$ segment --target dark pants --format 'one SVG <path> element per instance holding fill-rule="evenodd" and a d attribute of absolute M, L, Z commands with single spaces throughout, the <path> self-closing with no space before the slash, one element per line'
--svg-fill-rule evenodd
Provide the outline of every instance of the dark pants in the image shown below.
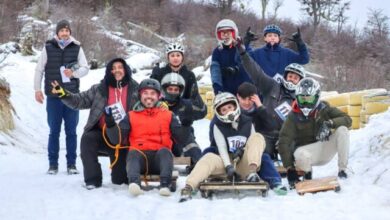
<path fill-rule="evenodd" d="M 60 149 L 59 138 L 61 130 L 62 120 L 64 120 L 64 125 L 66 137 L 66 150 L 67 152 L 66 157 L 67 161 L 67 165 L 75 165 L 77 156 L 76 152 L 77 146 L 77 139 L 76 128 L 78 124 L 79 120 L 79 111 L 70 108 L 63 104 L 59 98 L 47 96 L 47 101 L 46 109 L 47 113 L 47 120 L 50 130 L 48 141 L 48 150 L 49 166 L 58 166 L 59 150 Z"/>
<path fill-rule="evenodd" d="M 166 186 L 170 185 L 171 181 L 172 174 L 173 168 L 173 156 L 170 150 L 166 148 L 162 148 L 157 151 L 142 151 L 142 153 L 137 150 L 130 150 L 127 156 L 127 167 L 126 165 L 127 175 L 130 183 L 135 183 L 140 184 L 140 175 L 149 172 L 146 174 L 153 174 L 160 175 L 160 184 Z M 148 168 L 148 171 L 145 169 Z"/>
<path fill-rule="evenodd" d="M 270 187 L 272 188 L 277 185 L 282 183 L 280 174 L 278 172 L 274 164 L 274 162 L 271 158 L 270 155 L 264 152 L 262 156 L 261 162 L 260 169 L 258 173 L 261 179 L 262 179 L 268 183 L 269 183 Z M 210 146 L 204 150 L 202 154 L 204 155 L 208 153 L 212 153 L 219 154 L 218 149 L 218 148 L 214 146 Z"/>
<path fill-rule="evenodd" d="M 278 151 L 276 149 L 276 142 L 278 141 L 278 137 L 275 137 L 264 135 L 265 140 L 266 144 L 266 147 L 264 152 L 269 154 L 270 157 L 271 155 L 271 159 L 276 160 L 277 160 Z"/>
<path fill-rule="evenodd" d="M 106 145 L 103 139 L 102 135 L 102 131 L 99 129 L 95 129 L 90 131 L 84 132 L 81 139 L 81 158 L 83 163 L 84 175 L 84 180 L 86 185 L 90 185 L 101 186 L 102 182 L 102 173 L 101 166 L 98 160 L 98 155 L 100 151 L 109 155 L 111 163 L 115 160 L 115 150 Z M 115 165 L 112 169 L 111 174 L 111 179 L 113 184 L 119 184 L 128 183 L 126 172 L 126 156 L 129 150 L 125 149 L 121 149 L 119 155 L 118 160 Z"/>
<path fill-rule="evenodd" d="M 196 166 L 194 165 L 198 162 L 202 155 L 202 152 L 200 148 L 195 139 L 194 130 L 192 126 L 182 126 L 181 130 L 182 134 L 186 137 L 181 146 L 176 143 L 173 144 L 172 151 L 173 155 L 177 157 L 183 156 L 192 158 L 191 159 L 191 166 Z"/>

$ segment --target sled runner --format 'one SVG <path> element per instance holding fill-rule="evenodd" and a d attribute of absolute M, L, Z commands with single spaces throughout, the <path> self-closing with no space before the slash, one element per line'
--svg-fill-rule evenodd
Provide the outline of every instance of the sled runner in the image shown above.
<path fill-rule="evenodd" d="M 263 181 L 259 182 L 250 182 L 240 181 L 232 182 L 224 178 L 221 179 L 211 178 L 199 184 L 199 192 L 200 190 L 202 198 L 207 198 L 211 197 L 213 193 L 221 191 L 239 192 L 242 191 L 254 191 L 258 194 L 259 194 L 263 197 L 267 197 L 269 188 L 269 184 Z"/>
<path fill-rule="evenodd" d="M 299 195 L 303 195 L 306 193 L 313 193 L 325 191 L 333 190 L 336 192 L 340 191 L 340 185 L 335 176 L 330 176 L 332 177 L 327 177 L 316 179 L 310 180 L 306 180 L 299 182 L 295 184 L 295 188 L 297 192 Z"/>
<path fill-rule="evenodd" d="M 158 175 L 141 175 L 141 184 L 142 184 L 141 188 L 144 190 L 148 191 L 159 187 L 159 185 L 155 184 L 149 184 L 149 182 L 151 183 L 155 183 L 160 182 L 160 176 Z M 177 187 L 177 181 L 179 174 L 179 172 L 177 171 L 173 171 L 172 174 L 172 180 L 171 184 L 170 189 L 171 192 L 175 192 Z"/>

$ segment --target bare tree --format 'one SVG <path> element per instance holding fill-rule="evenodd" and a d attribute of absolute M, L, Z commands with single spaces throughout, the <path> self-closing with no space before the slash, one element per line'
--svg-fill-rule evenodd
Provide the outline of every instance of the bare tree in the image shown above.
<path fill-rule="evenodd" d="M 339 34 L 342 30 L 344 25 L 348 19 L 345 14 L 345 11 L 350 9 L 350 2 L 348 2 L 342 5 L 339 5 L 339 7 L 337 9 L 334 20 L 337 22 L 337 34 Z"/>
<path fill-rule="evenodd" d="M 265 18 L 266 10 L 270 0 L 261 0 L 261 4 L 262 8 L 261 6 L 262 17 L 263 21 Z"/>
<path fill-rule="evenodd" d="M 349 7 L 350 2 L 349 1 L 345 2 L 342 0 L 300 0 L 298 1 L 302 4 L 302 8 L 313 20 L 314 29 L 316 30 L 320 23 L 321 23 L 322 19 L 329 21 L 335 22 L 339 16 L 340 10 L 335 10 L 339 7 L 344 9 L 340 11 L 344 14 L 344 13 Z"/>
<path fill-rule="evenodd" d="M 283 5 L 284 1 L 285 0 L 274 0 L 273 8 L 274 10 L 274 20 L 277 16 L 277 13 L 280 7 Z"/>
<path fill-rule="evenodd" d="M 377 37 L 386 37 L 387 39 L 389 32 L 389 17 L 384 14 L 382 9 L 369 9 L 368 19 L 366 24 L 365 31 L 369 34 L 371 34 Z"/>

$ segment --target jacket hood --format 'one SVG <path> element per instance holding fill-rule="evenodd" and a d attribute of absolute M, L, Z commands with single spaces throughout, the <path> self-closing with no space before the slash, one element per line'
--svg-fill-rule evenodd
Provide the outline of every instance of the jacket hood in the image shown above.
<path fill-rule="evenodd" d="M 118 85 L 123 86 L 127 85 L 129 82 L 131 78 L 131 74 L 132 74 L 130 66 L 128 65 L 124 59 L 120 58 L 116 58 L 112 60 L 106 65 L 105 77 L 104 75 L 104 81 L 107 86 L 111 86 L 115 88 L 119 87 L 118 86 Z M 125 75 L 123 79 L 118 82 L 117 81 L 114 76 L 111 72 L 113 65 L 114 62 L 118 62 L 118 61 L 122 63 L 124 67 L 125 71 Z"/>

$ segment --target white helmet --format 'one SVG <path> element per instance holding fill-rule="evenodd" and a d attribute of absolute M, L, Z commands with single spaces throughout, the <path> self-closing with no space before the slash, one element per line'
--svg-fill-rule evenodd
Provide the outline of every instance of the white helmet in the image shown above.
<path fill-rule="evenodd" d="M 215 114 L 219 120 L 225 123 L 231 123 L 235 121 L 239 118 L 240 114 L 240 109 L 239 104 L 235 96 L 230 93 L 226 92 L 223 92 L 216 95 L 213 101 L 213 109 Z M 230 112 L 229 112 L 225 115 L 221 115 L 219 112 L 219 108 L 227 103 L 231 103 L 235 105 L 236 107 L 234 111 Z"/>
<path fill-rule="evenodd" d="M 183 96 L 184 91 L 185 87 L 185 82 L 184 78 L 180 75 L 176 73 L 172 72 L 172 73 L 167 74 L 162 78 L 161 83 L 163 98 L 169 102 L 173 102 L 177 101 L 178 98 Z M 172 85 L 177 86 L 181 89 L 180 90 L 179 94 L 175 95 L 176 94 L 171 94 L 167 92 L 167 87 Z"/>
<path fill-rule="evenodd" d="M 321 90 L 320 85 L 316 80 L 310 77 L 305 77 L 307 78 L 302 79 L 298 84 L 295 92 L 298 106 L 304 115 L 307 116 L 319 105 L 320 101 L 319 99 Z"/>
<path fill-rule="evenodd" d="M 284 87 L 289 90 L 294 92 L 297 86 L 291 82 L 287 81 L 287 74 L 291 72 L 296 73 L 300 78 L 301 81 L 304 77 L 305 79 L 305 72 L 304 67 L 296 63 L 290 63 L 285 69 L 283 79 L 284 77 L 283 83 Z"/>
<path fill-rule="evenodd" d="M 168 43 L 170 44 L 166 45 L 166 53 L 167 55 L 172 52 L 181 52 L 184 56 L 184 48 L 180 43 L 176 42 L 172 43 Z"/>
<path fill-rule="evenodd" d="M 217 25 L 216 24 L 215 34 L 219 44 L 231 45 L 231 41 L 227 42 L 226 42 L 223 40 L 222 40 L 220 31 L 225 30 L 233 30 L 233 34 L 232 35 L 234 40 L 236 40 L 239 35 L 238 29 L 236 23 L 229 19 L 224 19 L 220 21 L 219 21 Z"/>

